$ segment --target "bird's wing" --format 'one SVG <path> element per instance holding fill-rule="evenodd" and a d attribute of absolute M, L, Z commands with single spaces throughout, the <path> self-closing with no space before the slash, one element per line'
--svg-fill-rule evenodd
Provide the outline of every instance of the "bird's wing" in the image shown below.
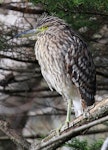
<path fill-rule="evenodd" d="M 92 57 L 88 49 L 87 48 L 86 44 L 77 36 L 76 37 L 74 36 L 72 40 L 73 40 L 70 45 L 71 46 L 68 46 L 67 52 L 65 56 L 65 65 L 67 73 L 70 77 L 72 81 L 77 87 L 78 88 L 82 98 L 86 103 L 88 107 L 94 103 L 94 97 L 96 89 L 96 87 L 95 68 L 92 58 Z"/>

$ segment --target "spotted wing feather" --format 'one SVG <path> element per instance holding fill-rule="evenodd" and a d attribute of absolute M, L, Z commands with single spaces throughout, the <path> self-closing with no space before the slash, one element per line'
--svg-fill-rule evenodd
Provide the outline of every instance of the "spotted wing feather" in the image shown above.
<path fill-rule="evenodd" d="M 75 34 L 74 36 L 72 32 L 72 37 L 71 39 L 74 40 L 71 43 L 66 56 L 65 59 L 65 61 L 67 73 L 70 77 L 72 81 L 77 87 L 78 88 L 81 95 L 82 101 L 83 99 L 86 104 L 86 106 L 89 106 L 93 104 L 94 102 L 94 97 L 96 90 L 96 80 L 95 67 L 90 53 L 86 45 L 81 38 L 76 35 Z"/>

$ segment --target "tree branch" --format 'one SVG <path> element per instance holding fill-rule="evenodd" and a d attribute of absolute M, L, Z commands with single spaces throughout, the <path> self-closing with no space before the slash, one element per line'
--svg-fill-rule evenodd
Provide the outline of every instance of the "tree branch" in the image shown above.
<path fill-rule="evenodd" d="M 77 118 L 68 125 L 70 125 L 68 129 L 66 126 L 63 126 L 60 132 L 60 135 L 58 135 L 56 131 L 52 131 L 49 135 L 40 142 L 39 143 L 35 142 L 33 142 L 31 146 L 31 150 L 54 150 L 60 146 L 65 142 L 79 135 L 84 135 L 87 130 L 93 126 L 99 124 L 108 120 L 108 98 L 100 102 L 93 108 L 89 111 L 90 113 L 88 118 L 83 118 L 85 117 L 81 116 Z M 11 129 L 8 123 L 2 120 L 0 120 L 0 130 L 2 130 L 9 138 L 13 140 L 13 142 L 14 142 L 18 144 L 23 148 L 29 149 L 30 144 L 19 135 L 18 132 L 13 129 Z"/>
<path fill-rule="evenodd" d="M 97 104 L 94 108 L 90 110 L 90 113 L 88 118 L 83 118 L 85 117 L 81 116 L 77 118 L 73 121 L 70 124 L 69 128 L 66 128 L 64 125 L 61 130 L 60 135 L 59 134 L 58 136 L 56 131 L 53 131 L 53 132 L 48 135 L 50 136 L 48 136 L 39 143 L 36 142 L 32 143 L 31 148 L 31 150 L 53 150 L 57 148 L 62 144 L 67 141 L 74 137 L 78 136 L 79 135 L 84 134 L 85 131 L 86 133 L 88 129 L 91 128 L 91 127 L 106 121 L 108 120 L 108 99 L 106 99 L 102 101 Z M 74 123 L 74 127 L 73 125 Z"/>
<path fill-rule="evenodd" d="M 13 129 L 11 129 L 9 125 L 6 121 L 0 120 L 0 130 L 1 130 L 16 144 L 17 144 L 23 148 L 28 149 L 30 145 L 25 139 L 18 134 L 18 132 Z"/>
<path fill-rule="evenodd" d="M 98 134 L 108 132 L 108 128 L 103 128 L 105 129 L 96 129 L 98 130 L 94 129 L 96 130 L 91 130 L 86 133 L 85 135 L 92 135 L 90 134 L 94 135 L 92 134 Z"/>
<path fill-rule="evenodd" d="M 4 3 L 5 4 L 0 4 L 0 8 L 11 10 L 20 12 L 24 13 L 35 14 L 41 14 L 47 11 L 45 11 L 45 10 L 41 8 L 36 8 L 38 9 L 35 8 L 33 9 L 29 7 L 19 7 L 11 5 Z"/>

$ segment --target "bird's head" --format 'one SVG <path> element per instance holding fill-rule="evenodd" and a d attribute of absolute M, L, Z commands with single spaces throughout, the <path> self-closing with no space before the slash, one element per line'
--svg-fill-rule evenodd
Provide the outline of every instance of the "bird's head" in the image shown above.
<path fill-rule="evenodd" d="M 50 16 L 47 16 L 43 17 L 38 20 L 37 19 L 36 27 L 34 29 L 28 30 L 17 35 L 14 37 L 27 37 L 36 36 L 40 33 L 42 33 L 48 30 L 49 30 L 50 33 L 55 31 L 56 30 L 63 28 L 64 28 L 64 27 L 66 24 L 63 20 L 58 18 L 59 17 Z"/>

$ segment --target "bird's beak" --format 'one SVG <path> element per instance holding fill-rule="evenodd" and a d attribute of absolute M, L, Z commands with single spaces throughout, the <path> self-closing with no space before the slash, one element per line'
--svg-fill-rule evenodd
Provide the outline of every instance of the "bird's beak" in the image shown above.
<path fill-rule="evenodd" d="M 38 33 L 41 32 L 37 29 L 31 29 L 33 30 L 29 30 L 16 35 L 15 38 L 17 38 L 22 37 L 20 38 L 25 37 L 29 37 L 34 36 Z"/>

